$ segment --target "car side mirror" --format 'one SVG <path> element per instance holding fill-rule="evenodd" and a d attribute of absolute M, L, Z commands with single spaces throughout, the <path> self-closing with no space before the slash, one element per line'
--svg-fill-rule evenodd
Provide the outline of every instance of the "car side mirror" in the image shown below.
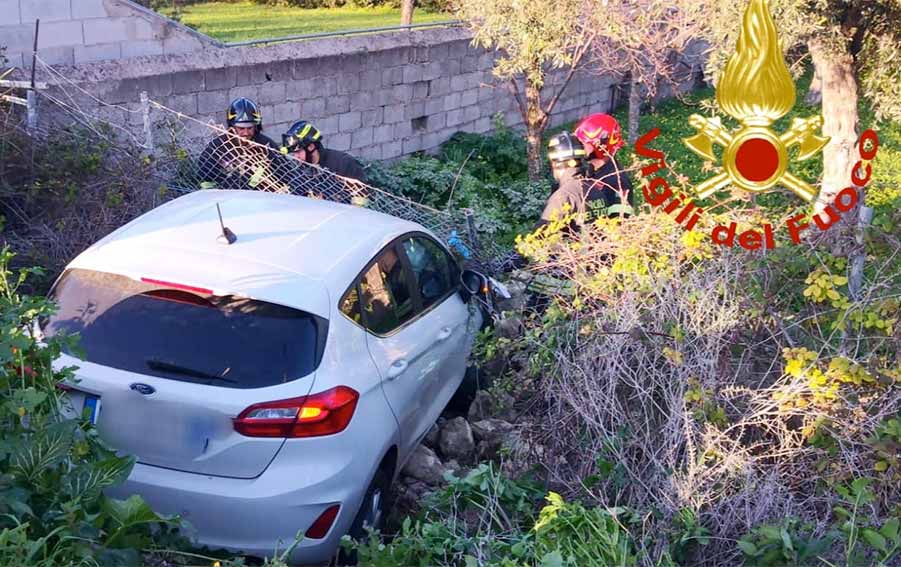
<path fill-rule="evenodd" d="M 460 278 L 462 286 L 461 294 L 466 302 L 472 297 L 480 294 L 487 288 L 488 282 L 487 278 L 482 274 L 473 270 L 467 269 L 462 271 Z"/>

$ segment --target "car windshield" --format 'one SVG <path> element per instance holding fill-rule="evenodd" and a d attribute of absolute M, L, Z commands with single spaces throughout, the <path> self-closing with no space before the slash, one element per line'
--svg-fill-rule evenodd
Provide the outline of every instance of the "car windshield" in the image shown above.
<path fill-rule="evenodd" d="M 43 323 L 43 332 L 49 336 L 60 333 L 81 335 L 78 344 L 87 361 L 115 368 L 169 379 L 236 388 L 258 388 L 294 380 L 312 373 L 318 364 L 326 331 L 326 320 L 292 308 L 247 298 L 199 294 L 133 280 L 123 276 L 72 268 L 64 274 L 51 294 L 58 307 L 57 312 Z"/>

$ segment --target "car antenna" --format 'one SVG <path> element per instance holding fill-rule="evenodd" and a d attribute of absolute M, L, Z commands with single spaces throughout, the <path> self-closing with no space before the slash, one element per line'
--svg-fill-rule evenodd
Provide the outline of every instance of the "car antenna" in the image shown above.
<path fill-rule="evenodd" d="M 237 240 L 237 236 L 227 227 L 224 224 L 223 218 L 221 213 L 221 209 L 219 203 L 216 203 L 217 210 L 222 231 L 222 234 L 216 239 L 220 242 L 224 242 L 229 245 L 233 243 Z"/>

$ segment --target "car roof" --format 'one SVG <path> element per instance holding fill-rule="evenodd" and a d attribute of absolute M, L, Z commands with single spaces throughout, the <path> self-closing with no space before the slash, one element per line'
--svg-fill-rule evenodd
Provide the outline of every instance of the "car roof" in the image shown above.
<path fill-rule="evenodd" d="M 146 278 L 211 289 L 217 295 L 231 293 L 295 307 L 328 318 L 331 303 L 335 302 L 375 253 L 394 238 L 410 231 L 429 232 L 418 224 L 360 207 L 304 197 L 247 190 L 200 190 L 175 199 L 137 218 L 93 245 L 71 262 L 69 267 L 116 273 L 137 279 Z M 222 243 L 217 204 L 221 210 L 224 223 L 238 238 L 232 245 Z"/>

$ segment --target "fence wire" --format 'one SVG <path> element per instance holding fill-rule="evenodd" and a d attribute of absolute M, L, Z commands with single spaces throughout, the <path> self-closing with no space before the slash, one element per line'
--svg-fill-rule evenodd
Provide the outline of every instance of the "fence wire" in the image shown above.
<path fill-rule="evenodd" d="M 354 179 L 340 176 L 328 170 L 281 153 L 276 148 L 239 137 L 221 125 L 201 121 L 145 97 L 143 104 L 118 105 L 105 103 L 39 59 L 40 68 L 56 79 L 57 88 L 39 92 L 39 125 L 30 135 L 38 137 L 61 134 L 77 124 L 78 134 L 72 129 L 73 143 L 92 143 L 85 136 L 102 140 L 111 147 L 112 155 L 142 155 L 142 175 L 148 186 L 155 186 L 160 194 L 176 196 L 208 188 L 269 191 L 325 200 L 363 207 L 420 224 L 434 233 L 471 264 L 488 272 L 494 272 L 508 252 L 486 239 L 480 239 L 475 231 L 476 221 L 469 210 L 437 210 Z"/>

